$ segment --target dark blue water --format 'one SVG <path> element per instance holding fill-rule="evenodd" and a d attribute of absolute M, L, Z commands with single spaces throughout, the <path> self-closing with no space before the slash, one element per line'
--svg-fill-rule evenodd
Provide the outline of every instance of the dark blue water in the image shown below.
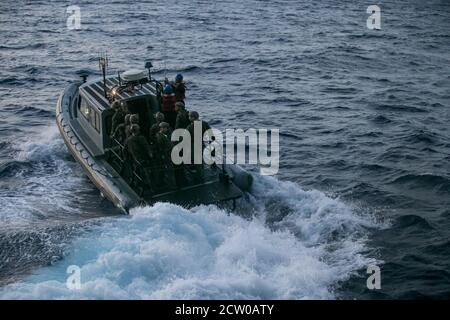
<path fill-rule="evenodd" d="M 67 1 L 1 1 L 0 6 L 0 240 L 0 296 L 18 298 L 308 298 L 450 298 L 450 105 L 450 3 L 446 1 L 381 1 L 382 20 L 381 31 L 366 29 L 368 1 L 173 1 L 133 3 L 118 1 L 81 1 L 81 30 L 67 30 Z M 110 57 L 110 73 L 142 66 L 145 59 L 152 59 L 158 78 L 183 73 L 189 87 L 187 104 L 217 128 L 281 128 L 280 173 L 273 179 L 256 176 L 256 186 L 231 217 L 216 207 L 199 208 L 189 211 L 168 204 L 136 210 L 131 218 L 122 218 L 100 195 L 68 153 L 54 126 L 54 107 L 59 94 L 81 68 L 97 71 L 97 55 L 106 50 Z M 84 290 L 75 293 L 65 290 L 65 268 L 71 264 L 80 265 L 87 276 Z M 370 263 L 381 266 L 382 289 L 371 291 L 366 288 L 366 268 Z"/>

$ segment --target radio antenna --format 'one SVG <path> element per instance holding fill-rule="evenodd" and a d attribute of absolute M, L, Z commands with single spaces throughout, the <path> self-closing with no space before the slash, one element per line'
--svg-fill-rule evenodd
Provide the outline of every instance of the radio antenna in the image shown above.
<path fill-rule="evenodd" d="M 167 41 L 163 40 L 163 51 L 164 49 L 163 56 L 164 72 L 164 77 L 165 81 L 163 82 L 166 82 L 167 76 L 167 67 L 165 58 L 167 50 L 166 42 Z"/>
<path fill-rule="evenodd" d="M 102 70 L 103 77 L 103 81 L 104 93 L 105 98 L 107 98 L 106 76 L 106 72 L 108 65 L 109 61 L 108 57 L 106 53 L 101 53 L 99 56 L 99 69 Z"/>
<path fill-rule="evenodd" d="M 164 60 L 164 74 L 165 80 L 167 77 L 167 71 L 166 60 Z"/>

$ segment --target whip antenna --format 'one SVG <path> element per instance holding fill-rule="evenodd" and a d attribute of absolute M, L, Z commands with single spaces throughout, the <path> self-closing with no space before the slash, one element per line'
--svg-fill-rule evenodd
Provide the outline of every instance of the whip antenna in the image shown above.
<path fill-rule="evenodd" d="M 109 63 L 108 57 L 106 53 L 101 53 L 99 56 L 99 69 L 102 70 L 103 77 L 103 81 L 104 95 L 106 99 L 107 97 L 106 76 L 106 72 L 108 65 L 108 61 Z"/>

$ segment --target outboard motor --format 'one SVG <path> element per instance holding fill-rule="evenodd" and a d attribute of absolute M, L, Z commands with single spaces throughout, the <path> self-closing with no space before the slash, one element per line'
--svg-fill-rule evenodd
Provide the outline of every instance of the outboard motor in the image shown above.
<path fill-rule="evenodd" d="M 245 191 L 249 191 L 252 185 L 253 181 L 253 176 L 238 165 L 229 165 L 225 164 L 225 170 L 226 172 L 230 177 L 233 183 L 242 190 Z"/>

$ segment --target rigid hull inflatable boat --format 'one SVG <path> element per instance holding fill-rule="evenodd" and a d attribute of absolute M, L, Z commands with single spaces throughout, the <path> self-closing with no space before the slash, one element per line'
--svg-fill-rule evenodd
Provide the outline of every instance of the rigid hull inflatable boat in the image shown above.
<path fill-rule="evenodd" d="M 154 116 L 161 108 L 161 99 L 162 85 L 159 81 L 152 79 L 149 67 L 148 73 L 131 71 L 117 76 L 106 76 L 103 60 L 103 77 L 87 81 L 87 74 L 82 74 L 83 81 L 75 81 L 68 86 L 59 97 L 56 108 L 56 122 L 61 134 L 68 149 L 75 159 L 81 165 L 88 176 L 104 196 L 125 213 L 128 213 L 130 208 L 142 205 L 150 205 L 156 202 L 169 202 L 188 207 L 203 204 L 216 204 L 221 202 L 234 201 L 239 198 L 250 188 L 252 181 L 252 176 L 247 172 L 237 165 L 224 164 L 208 166 L 204 163 L 203 168 L 204 175 L 200 182 L 194 179 L 187 178 L 183 186 L 169 187 L 156 190 L 147 186 L 143 181 L 140 165 L 133 162 L 131 173 L 126 177 L 123 172 L 126 160 L 123 156 L 124 146 L 116 140 L 111 137 L 112 119 L 115 112 L 111 107 L 111 103 L 115 101 L 125 102 L 132 113 L 138 114 L 144 133 L 148 132 L 148 128 L 155 122 Z"/>

